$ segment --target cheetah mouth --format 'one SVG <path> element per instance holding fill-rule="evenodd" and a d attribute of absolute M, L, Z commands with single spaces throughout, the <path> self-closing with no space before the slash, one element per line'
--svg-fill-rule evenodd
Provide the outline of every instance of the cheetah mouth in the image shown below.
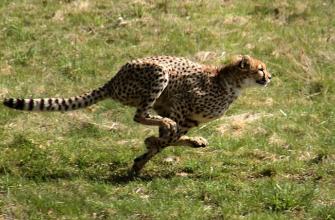
<path fill-rule="evenodd" d="M 256 80 L 256 84 L 257 83 L 261 85 L 264 85 L 264 87 L 267 83 L 267 81 L 265 77 L 265 75 L 264 73 L 262 79 L 258 80 Z"/>

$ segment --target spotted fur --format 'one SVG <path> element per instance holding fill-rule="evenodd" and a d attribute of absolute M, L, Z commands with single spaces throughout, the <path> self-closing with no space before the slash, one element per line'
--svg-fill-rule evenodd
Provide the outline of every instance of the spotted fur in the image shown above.
<path fill-rule="evenodd" d="M 68 111 L 83 108 L 105 99 L 110 98 L 137 109 L 134 117 L 135 121 L 145 125 L 159 126 L 159 137 L 148 137 L 145 141 L 147 152 L 135 159 L 131 172 L 137 174 L 150 159 L 162 149 L 171 145 L 184 145 L 196 148 L 208 146 L 207 140 L 200 138 L 193 138 L 185 136 L 189 129 L 222 116 L 229 106 L 239 95 L 243 88 L 255 85 L 266 85 L 270 82 L 271 76 L 267 71 L 264 63 L 248 56 L 237 56 L 228 64 L 221 67 L 208 66 L 193 62 L 187 59 L 167 56 L 159 56 L 133 60 L 125 64 L 112 79 L 100 88 L 85 94 L 68 98 L 17 99 L 10 98 L 4 100 L 4 105 L 18 110 L 39 111 Z M 157 115 L 149 114 L 149 109 L 154 109 Z"/>

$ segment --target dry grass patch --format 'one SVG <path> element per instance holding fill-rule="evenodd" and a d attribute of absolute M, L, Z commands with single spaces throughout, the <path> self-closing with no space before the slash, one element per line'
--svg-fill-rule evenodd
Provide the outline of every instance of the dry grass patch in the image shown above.
<path fill-rule="evenodd" d="M 232 24 L 242 26 L 246 24 L 247 24 L 250 19 L 250 17 L 246 16 L 227 16 L 223 21 L 224 24 L 227 25 L 234 25 Z"/>
<path fill-rule="evenodd" d="M 9 61 L 5 61 L 5 63 L 3 63 L 0 67 L 0 77 L 1 75 L 5 76 L 10 75 L 14 73 L 13 67 L 7 62 Z"/>
<path fill-rule="evenodd" d="M 223 60 L 225 58 L 226 52 L 224 51 L 220 52 L 208 51 L 199 51 L 194 55 L 194 59 L 199 62 L 204 63 L 208 62 L 213 63 L 215 63 L 219 61 L 219 60 Z"/>
<path fill-rule="evenodd" d="M 75 123 L 84 126 L 88 124 L 88 125 L 92 125 L 100 129 L 110 131 L 121 131 L 124 129 L 126 129 L 126 126 L 118 122 L 110 121 L 109 122 L 108 117 L 104 117 L 107 119 L 102 123 L 96 123 L 92 115 L 88 114 L 84 113 L 86 112 L 74 111 L 76 112 L 71 112 L 67 113 L 67 116 L 71 118 L 69 119 L 74 119 Z"/>
<path fill-rule="evenodd" d="M 52 18 L 52 20 L 56 21 L 57 22 L 64 22 L 64 19 L 70 14 L 78 14 L 80 13 L 89 11 L 93 6 L 94 2 L 93 1 L 83 0 L 77 0 L 75 1 L 70 2 L 72 3 L 62 5 L 62 7 L 58 10 L 57 10 Z"/>
<path fill-rule="evenodd" d="M 221 133 L 221 134 L 235 136 L 233 137 L 238 137 L 242 135 L 245 132 L 256 128 L 254 127 L 249 126 L 249 125 L 256 121 L 260 120 L 265 117 L 270 117 L 274 116 L 272 114 L 264 113 L 242 113 L 244 114 L 235 115 L 227 117 L 224 117 L 222 120 L 224 124 L 223 124 L 216 129 Z"/>
<path fill-rule="evenodd" d="M 287 140 L 283 140 L 285 139 L 281 137 L 276 133 L 273 133 L 269 138 L 268 140 L 269 144 L 277 146 L 279 146 L 287 148 L 288 146 L 288 145 L 286 141 Z"/>

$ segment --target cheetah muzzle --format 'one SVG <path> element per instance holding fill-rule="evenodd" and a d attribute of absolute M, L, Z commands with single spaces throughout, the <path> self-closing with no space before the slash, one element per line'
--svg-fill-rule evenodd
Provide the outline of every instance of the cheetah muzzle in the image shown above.
<path fill-rule="evenodd" d="M 221 117 L 231 104 L 239 95 L 241 90 L 247 87 L 258 85 L 266 86 L 270 81 L 271 77 L 264 63 L 252 57 L 239 55 L 235 57 L 229 64 L 219 67 L 203 65 L 184 58 L 165 56 L 159 56 L 133 60 L 123 65 L 114 77 L 103 86 L 82 95 L 68 98 L 48 98 L 34 99 L 8 98 L 3 101 L 5 106 L 19 110 L 38 111 L 69 111 L 87 107 L 107 98 L 112 99 L 137 109 L 133 120 L 139 123 L 159 127 L 159 136 L 146 138 L 145 143 L 147 150 L 144 154 L 136 158 L 130 172 L 137 175 L 148 161 L 167 146 L 189 146 L 195 148 L 200 148 L 208 146 L 208 142 L 203 137 L 191 137 L 185 136 L 189 130 L 201 124 Z M 158 114 L 154 115 L 149 113 L 150 108 Z"/>

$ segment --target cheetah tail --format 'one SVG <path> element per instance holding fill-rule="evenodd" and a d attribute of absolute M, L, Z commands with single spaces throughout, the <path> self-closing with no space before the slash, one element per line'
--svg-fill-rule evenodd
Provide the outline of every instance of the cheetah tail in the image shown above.
<path fill-rule="evenodd" d="M 6 98 L 3 102 L 4 105 L 8 107 L 20 110 L 33 111 L 69 111 L 87 107 L 107 98 L 109 96 L 108 89 L 104 86 L 97 89 L 89 92 L 82 95 L 68 98 L 48 98 L 32 99 L 10 98 Z"/>

